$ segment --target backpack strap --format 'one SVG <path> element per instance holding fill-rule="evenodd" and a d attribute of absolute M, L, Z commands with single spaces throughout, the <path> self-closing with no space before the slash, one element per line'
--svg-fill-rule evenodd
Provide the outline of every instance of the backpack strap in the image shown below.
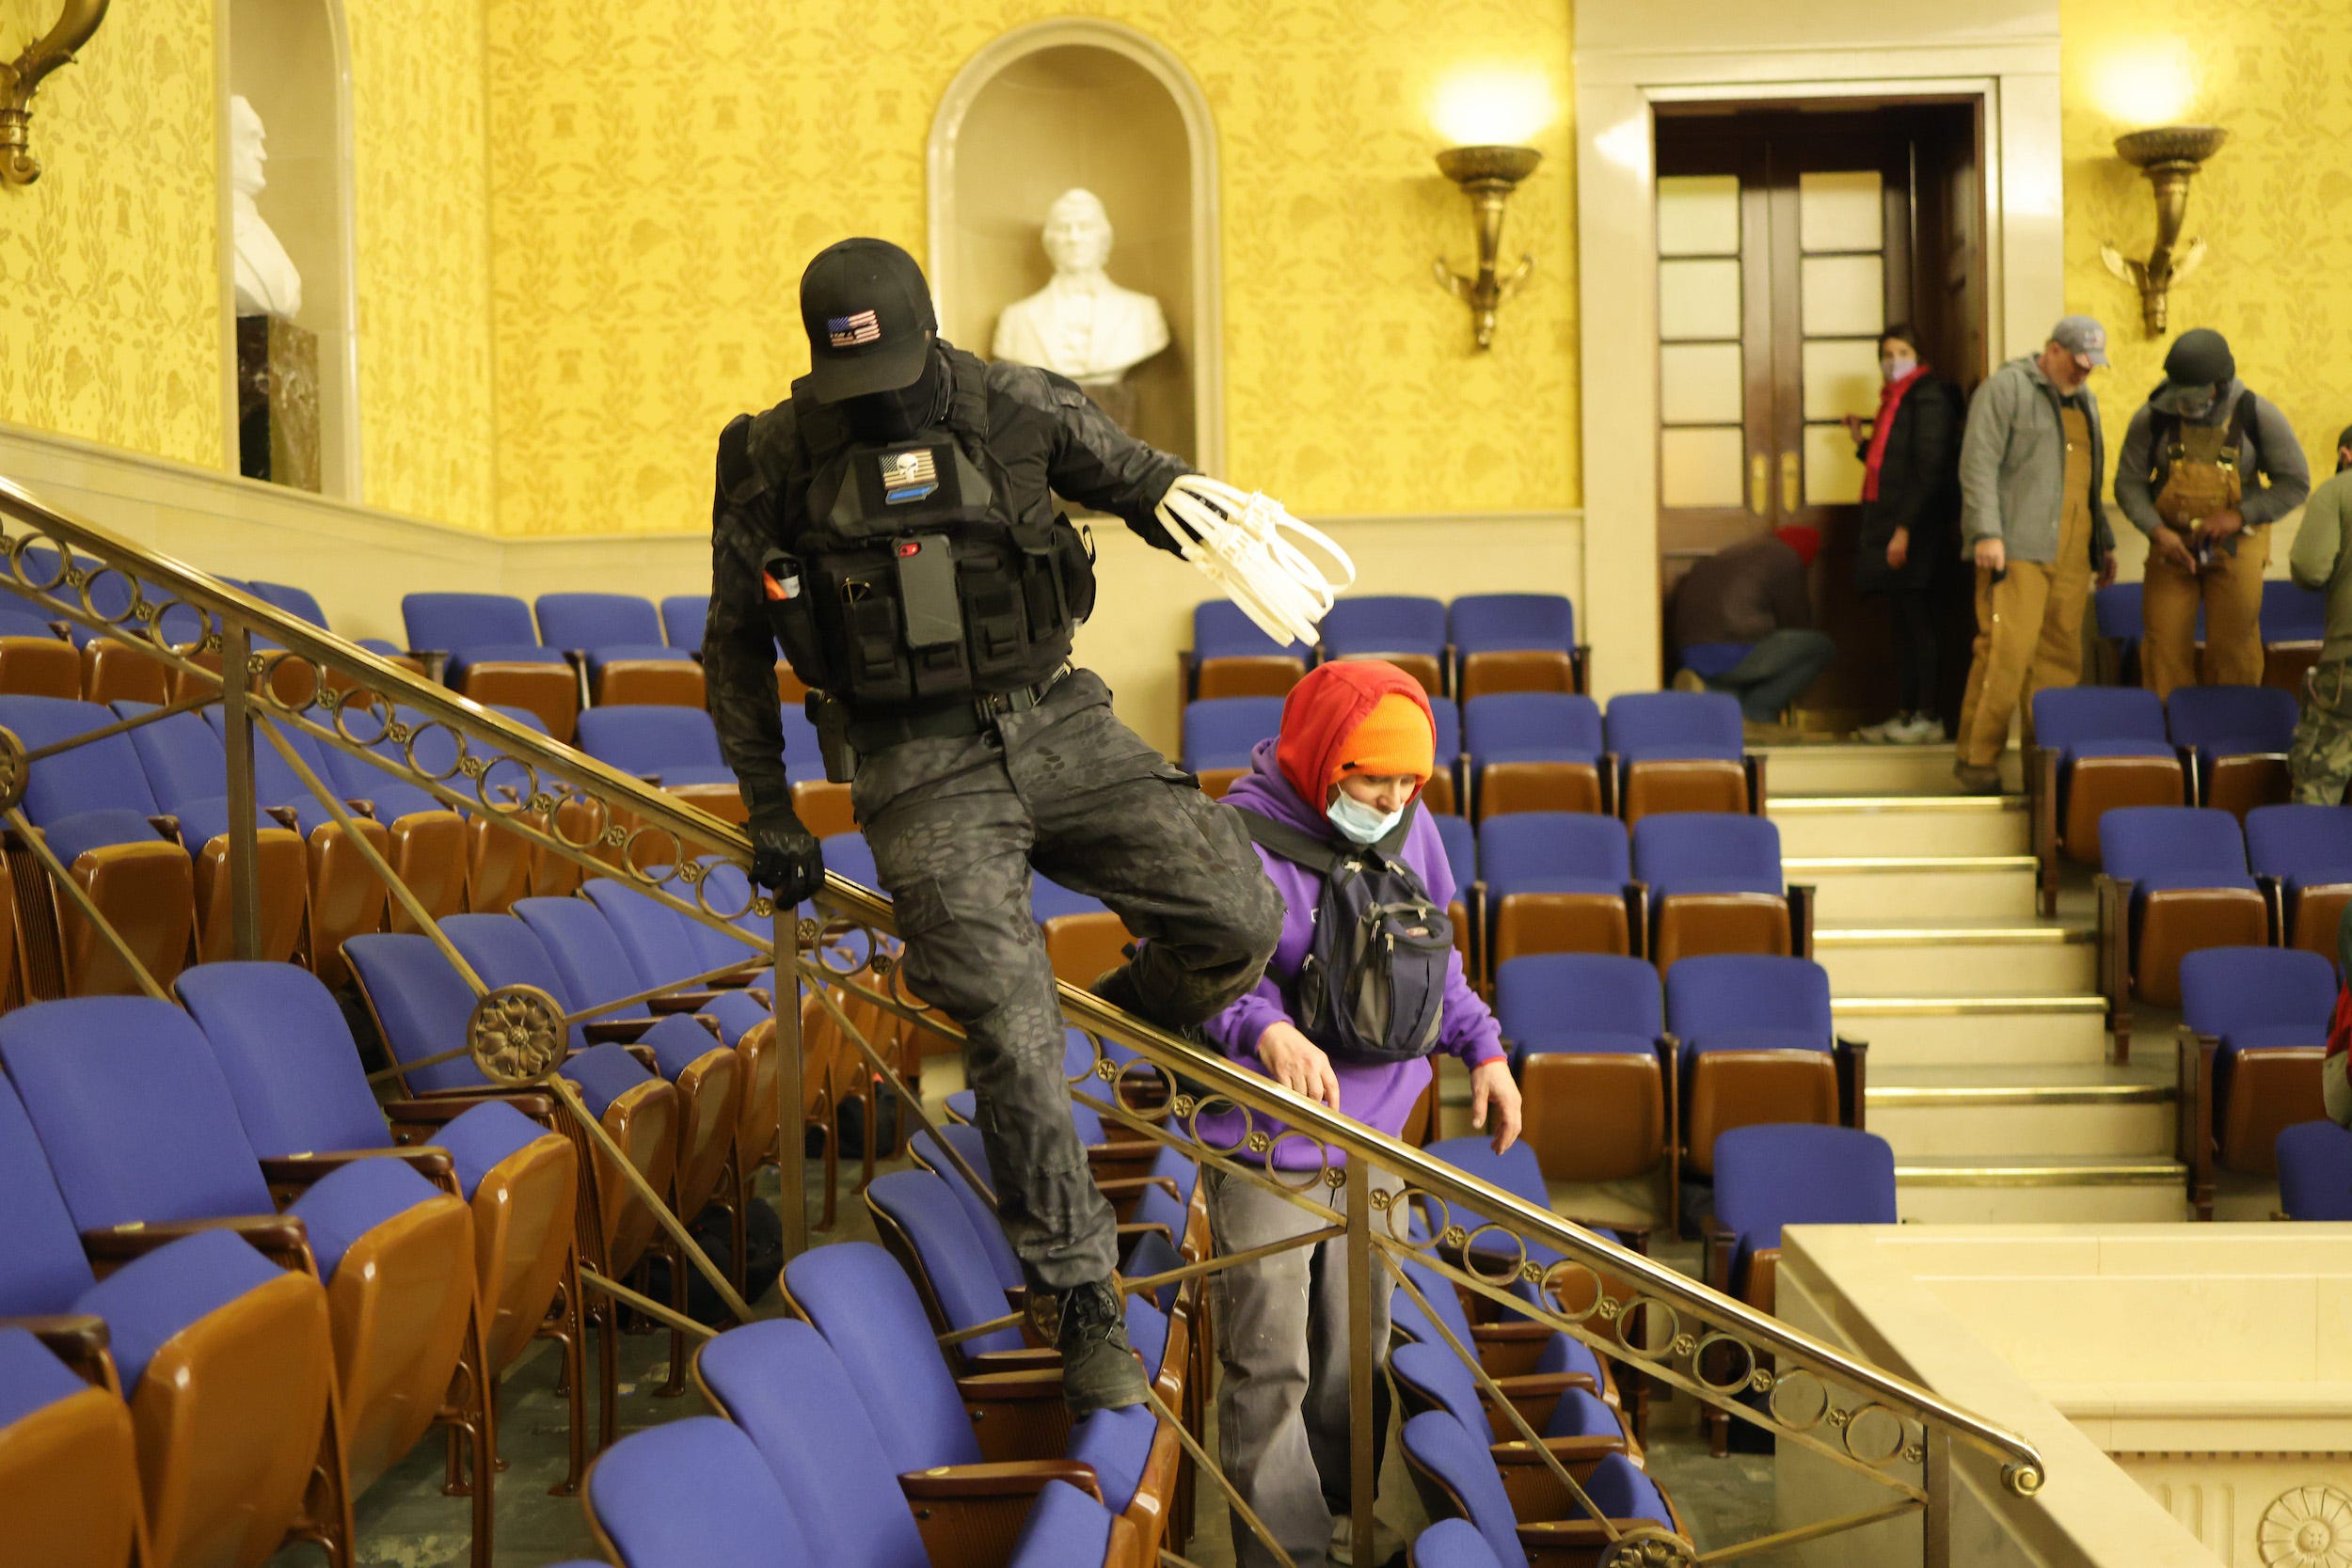
<path fill-rule="evenodd" d="M 2171 465 L 2182 421 L 2178 416 L 2164 409 L 2152 408 L 2150 422 L 2150 462 L 2152 483 L 2161 485 Z"/>
<path fill-rule="evenodd" d="M 1328 879 L 1340 864 L 1343 857 L 1337 847 L 1323 839 L 1274 820 L 1246 807 L 1235 806 L 1253 843 L 1279 856 Z"/>
<path fill-rule="evenodd" d="M 1327 879 L 1346 857 L 1341 848 L 1330 841 L 1275 821 L 1245 806 L 1236 806 L 1252 841 L 1281 858 L 1314 871 Z M 1420 802 L 1416 801 L 1406 806 L 1397 824 L 1381 839 L 1363 848 L 1393 863 L 1409 836 Z"/>
<path fill-rule="evenodd" d="M 1420 802 L 1417 799 L 1406 805 L 1394 828 L 1371 847 L 1386 859 L 1394 861 L 1409 836 Z"/>
<path fill-rule="evenodd" d="M 2226 450 L 2233 463 L 2237 462 L 2240 451 L 2251 446 L 2253 459 L 2251 467 L 2260 469 L 2262 457 L 2255 420 L 2256 395 L 2249 389 L 2242 391 L 2233 406 L 2230 420 Z"/>

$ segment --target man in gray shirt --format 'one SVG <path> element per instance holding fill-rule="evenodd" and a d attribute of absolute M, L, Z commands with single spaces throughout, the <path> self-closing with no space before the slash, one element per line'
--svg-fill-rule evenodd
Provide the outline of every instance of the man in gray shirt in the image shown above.
<path fill-rule="evenodd" d="M 2143 594 L 2142 679 L 2160 697 L 2200 679 L 2193 657 L 2196 614 L 2202 604 L 2206 630 L 2203 678 L 2209 684 L 2259 685 L 2265 665 L 2259 622 L 2264 570 L 2270 554 L 2269 524 L 2303 503 L 2311 490 L 2309 467 L 2291 428 L 2277 407 L 2238 381 L 2233 354 L 2220 333 L 2200 327 L 2181 334 L 2165 359 L 2166 378 L 2132 418 L 2119 455 L 2114 495 L 2124 515 L 2151 540 Z"/>
<path fill-rule="evenodd" d="M 2081 621 L 2092 582 L 2112 580 L 2112 537 L 2101 501 L 2103 443 L 2096 405 L 2085 389 L 2092 370 L 2106 363 L 2104 327 L 2092 318 L 2068 315 L 2057 324 L 2040 355 L 2010 359 L 1994 371 L 1971 400 L 1962 448 L 1963 547 L 1975 565 L 1978 628 L 1957 734 L 1955 773 L 1963 791 L 1990 795 L 2000 791 L 1998 762 L 2018 706 L 2040 689 L 2074 685 L 2081 673 Z"/>

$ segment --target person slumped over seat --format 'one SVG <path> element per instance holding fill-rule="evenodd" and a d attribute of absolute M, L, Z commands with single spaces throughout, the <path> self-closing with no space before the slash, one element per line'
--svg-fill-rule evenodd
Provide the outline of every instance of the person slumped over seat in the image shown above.
<path fill-rule="evenodd" d="M 1469 985 L 1443 912 L 1454 888 L 1441 838 L 1418 799 L 1436 764 L 1436 724 L 1422 686 L 1398 667 L 1366 659 L 1317 666 L 1287 696 L 1278 737 L 1261 743 L 1227 799 L 1242 811 L 1286 911 L 1281 935 L 1259 984 L 1203 1026 L 1211 1044 L 1240 1064 L 1391 1137 L 1400 1133 L 1432 1075 L 1426 1054 L 1445 1050 L 1471 1068 L 1474 1121 L 1492 1121 L 1498 1148 L 1517 1138 L 1520 1109 L 1493 1016 Z M 1219 1426 L 1228 1475 L 1295 1561 L 1320 1561 L 1349 1505 L 1348 1307 L 1342 1243 L 1329 1240 L 1217 1275 L 1213 1316 L 1224 1371 Z M 1343 918 L 1333 892 L 1354 878 L 1377 903 L 1414 908 L 1394 936 L 1392 1017 L 1409 1019 L 1378 1040 L 1379 1055 L 1336 999 L 1356 991 L 1337 931 Z M 1321 1220 L 1246 1175 L 1213 1170 L 1207 1177 L 1213 1235 L 1227 1253 L 1265 1245 L 1321 1227 Z M 1210 1148 L 1241 1146 L 1247 1130 L 1270 1134 L 1272 1165 L 1293 1170 L 1316 1166 L 1327 1153 L 1269 1117 L 1200 1116 L 1195 1133 Z M 1371 1316 L 1373 1344 L 1387 1340 L 1387 1276 L 1375 1273 Z M 1236 1524 L 1235 1560 L 1248 1566 L 1274 1560 L 1253 1533 Z M 1372 1171 L 1375 1190 L 1395 1192 L 1394 1178 Z"/>
<path fill-rule="evenodd" d="M 1684 663 L 1674 683 L 1680 691 L 1716 690 L 1735 695 L 1758 738 L 1776 738 L 1779 716 L 1817 679 L 1836 657 L 1835 642 L 1815 628 L 1806 576 L 1820 544 L 1819 531 L 1792 526 L 1733 544 L 1698 562 L 1676 588 L 1672 609 L 1675 641 Z"/>

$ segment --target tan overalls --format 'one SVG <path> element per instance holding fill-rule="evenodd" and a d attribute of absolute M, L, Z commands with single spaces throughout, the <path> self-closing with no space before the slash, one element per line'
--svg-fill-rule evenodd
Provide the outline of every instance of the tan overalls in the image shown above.
<path fill-rule="evenodd" d="M 2042 689 L 2076 685 L 2082 667 L 2081 626 L 2092 577 L 2090 556 L 2092 528 L 2090 437 L 2087 415 L 2071 405 L 2060 408 L 2066 445 L 2062 516 L 2055 562 L 2046 565 L 2010 557 L 2001 581 L 1980 565 L 1976 572 L 1977 633 L 1957 736 L 1957 761 L 1970 767 L 1991 767 L 2000 758 L 2016 709 Z"/>

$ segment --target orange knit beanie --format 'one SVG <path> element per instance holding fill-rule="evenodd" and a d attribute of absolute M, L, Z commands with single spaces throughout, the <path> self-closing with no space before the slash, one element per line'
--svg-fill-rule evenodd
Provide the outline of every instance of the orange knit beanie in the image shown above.
<path fill-rule="evenodd" d="M 1336 784 L 1341 777 L 1352 773 L 1377 776 L 1412 775 L 1425 782 L 1434 770 L 1435 731 L 1427 709 L 1401 691 L 1386 691 L 1343 742 L 1329 784 Z"/>

